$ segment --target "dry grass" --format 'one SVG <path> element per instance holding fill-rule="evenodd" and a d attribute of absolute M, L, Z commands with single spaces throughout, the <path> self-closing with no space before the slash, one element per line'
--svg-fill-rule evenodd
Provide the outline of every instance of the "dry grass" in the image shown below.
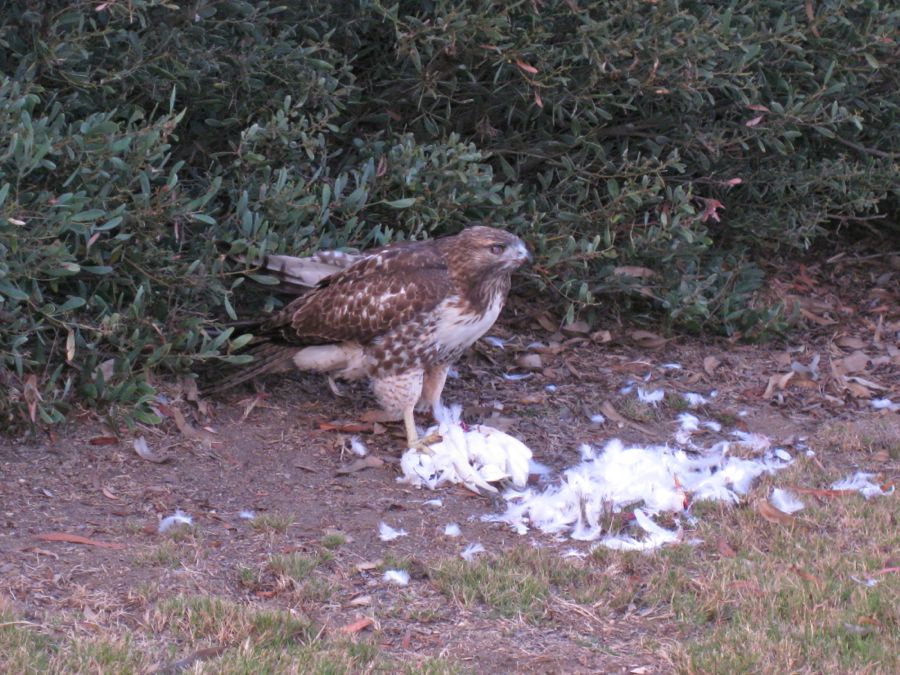
<path fill-rule="evenodd" d="M 861 453 L 874 454 L 880 453 L 893 460 L 900 460 L 900 422 L 893 416 L 866 417 L 856 420 L 841 420 L 822 426 L 810 440 L 810 446 L 843 454 Z"/>
<path fill-rule="evenodd" d="M 891 496 L 867 500 L 855 494 L 822 500 L 804 496 L 807 506 L 790 525 L 767 523 L 754 509 L 716 507 L 715 517 L 703 517 L 694 535 L 705 543 L 696 547 L 684 543 L 639 560 L 637 572 L 644 580 L 646 591 L 642 602 L 669 606 L 679 623 L 696 638 L 669 653 L 673 662 L 683 673 L 788 672 L 855 672 L 888 673 L 900 671 L 900 576 L 895 571 L 900 543 L 895 498 Z M 754 491 L 757 496 L 767 494 L 770 487 L 767 480 Z M 789 473 L 776 479 L 782 486 L 793 478 Z"/>
<path fill-rule="evenodd" d="M 328 673 L 419 672 L 439 674 L 459 672 L 452 664 L 439 659 L 425 659 L 413 669 L 407 664 L 397 663 L 383 657 L 375 642 L 343 638 L 323 639 L 320 628 L 295 611 L 262 609 L 209 596 L 177 596 L 160 602 L 136 633 L 143 642 L 139 643 L 125 632 L 120 636 L 79 635 L 76 629 L 66 631 L 15 618 L 9 607 L 0 607 L 0 671 L 19 674 L 100 672 L 105 673 L 176 672 L 185 671 L 214 674 L 279 673 Z"/>

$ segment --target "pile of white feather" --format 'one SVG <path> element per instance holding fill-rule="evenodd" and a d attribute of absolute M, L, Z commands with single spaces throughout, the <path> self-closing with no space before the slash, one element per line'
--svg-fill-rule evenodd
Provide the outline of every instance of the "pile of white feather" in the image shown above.
<path fill-rule="evenodd" d="M 653 518 L 664 512 L 676 514 L 676 524 L 690 518 L 688 505 L 701 500 L 737 503 L 759 476 L 788 467 L 795 461 L 786 449 L 773 447 L 770 439 L 760 434 L 736 431 L 723 435 L 719 424 L 685 413 L 679 416 L 679 427 L 669 445 L 625 446 L 619 439 L 612 439 L 601 449 L 585 444 L 580 447 L 581 462 L 565 471 L 551 484 L 540 488 L 528 486 L 529 473 L 548 473 L 547 468 L 533 461 L 531 450 L 517 439 L 497 429 L 483 425 L 465 426 L 460 420 L 460 407 L 435 411 L 439 424 L 426 432 L 439 434 L 442 440 L 430 446 L 430 454 L 408 449 L 401 461 L 403 476 L 397 480 L 432 489 L 448 483 L 461 484 L 477 492 L 499 493 L 498 484 L 507 505 L 504 513 L 481 516 L 483 521 L 505 523 L 522 535 L 533 529 L 562 538 L 587 541 L 617 550 L 648 550 L 682 539 L 681 526 L 671 529 L 660 526 Z M 609 534 L 604 527 L 611 515 L 633 507 L 635 534 Z M 861 474 L 833 488 L 857 490 L 866 497 L 884 493 L 878 485 L 871 483 L 869 474 Z M 770 502 L 788 514 L 803 508 L 802 503 L 786 491 L 774 489 Z M 695 442 L 696 434 L 703 432 L 706 439 L 713 433 L 719 440 L 710 444 Z"/>
<path fill-rule="evenodd" d="M 647 550 L 678 540 L 682 532 L 661 527 L 653 518 L 663 512 L 684 513 L 689 501 L 708 500 L 735 502 L 750 489 L 752 482 L 763 473 L 770 473 L 790 465 L 792 457 L 785 449 L 772 449 L 766 436 L 737 432 L 709 447 L 697 446 L 692 439 L 701 428 L 714 432 L 721 430 L 714 422 L 703 423 L 693 415 L 683 414 L 672 445 L 626 446 L 616 438 L 600 450 L 588 445 L 580 446 L 581 463 L 564 471 L 557 482 L 541 489 L 527 486 L 529 473 L 546 473 L 546 469 L 533 461 L 531 450 L 513 436 L 486 425 L 465 426 L 460 420 L 460 407 L 436 410 L 437 425 L 426 432 L 439 434 L 442 440 L 430 446 L 430 454 L 408 449 L 401 461 L 403 476 L 397 480 L 432 489 L 448 483 L 461 484 L 477 492 L 498 493 L 501 485 L 507 505 L 505 513 L 482 516 L 485 521 L 506 523 L 521 535 L 533 528 L 549 534 L 598 543 L 606 547 L 623 550 Z M 640 537 L 606 534 L 603 525 L 610 515 L 631 506 Z"/>
<path fill-rule="evenodd" d="M 531 469 L 539 470 L 539 466 L 532 462 L 532 451 L 521 441 L 493 427 L 482 425 L 467 427 L 461 422 L 461 409 L 459 405 L 448 408 L 442 407 L 434 411 L 439 424 L 427 430 L 426 435 L 438 434 L 442 440 L 431 445 L 429 454 L 412 449 L 406 451 L 401 460 L 403 475 L 399 480 L 417 486 L 423 486 L 434 489 L 446 483 L 461 484 L 476 492 L 498 493 L 498 489 L 493 483 L 521 490 L 526 486 Z"/>
<path fill-rule="evenodd" d="M 791 464 L 790 454 L 783 450 L 763 449 L 757 457 L 750 459 L 730 454 L 744 441 L 721 441 L 708 448 L 693 447 L 689 450 L 667 446 L 627 446 L 614 438 L 601 451 L 585 444 L 581 448 L 582 462 L 564 471 L 558 483 L 540 490 L 506 491 L 507 509 L 505 513 L 482 517 L 487 521 L 506 523 L 522 535 L 532 528 L 582 541 L 596 541 L 609 548 L 624 550 L 646 550 L 680 539 L 680 530 L 668 530 L 658 525 L 652 518 L 663 512 L 683 513 L 690 502 L 705 500 L 735 502 L 750 489 L 752 482 L 763 473 L 771 473 Z M 635 522 L 642 532 L 642 538 L 625 535 L 604 535 L 604 524 L 612 513 L 618 513 L 627 507 L 641 504 L 634 511 Z M 754 447 L 762 438 L 756 436 Z"/>

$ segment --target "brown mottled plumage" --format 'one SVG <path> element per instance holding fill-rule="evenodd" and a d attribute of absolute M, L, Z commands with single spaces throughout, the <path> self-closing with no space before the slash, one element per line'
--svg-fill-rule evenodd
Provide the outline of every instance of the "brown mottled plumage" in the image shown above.
<path fill-rule="evenodd" d="M 417 403 L 430 406 L 438 404 L 450 364 L 493 325 L 503 306 L 510 287 L 510 273 L 531 257 L 521 239 L 505 231 L 483 226 L 472 226 L 453 236 L 422 242 L 405 242 L 383 247 L 365 254 L 337 258 L 336 268 L 347 267 L 321 279 L 315 287 L 260 324 L 253 334 L 267 341 L 251 350 L 258 359 L 236 377 L 219 382 L 212 389 L 220 390 L 264 373 L 284 370 L 291 360 L 299 369 L 319 371 L 343 379 L 369 378 L 383 411 L 371 419 L 403 419 L 410 445 L 417 439 L 412 414 Z M 329 261 L 328 253 L 318 255 L 316 265 Z"/>

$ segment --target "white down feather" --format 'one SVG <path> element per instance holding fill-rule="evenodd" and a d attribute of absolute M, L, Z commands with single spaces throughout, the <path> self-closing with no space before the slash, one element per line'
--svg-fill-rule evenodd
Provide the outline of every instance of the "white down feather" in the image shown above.
<path fill-rule="evenodd" d="M 498 489 L 490 483 L 505 482 L 517 489 L 523 489 L 527 483 L 532 452 L 525 444 L 504 432 L 486 425 L 476 425 L 466 430 L 460 421 L 461 407 L 457 405 L 450 408 L 439 407 L 434 413 L 439 424 L 427 430 L 426 435 L 437 433 L 442 439 L 429 447 L 430 455 L 414 449 L 408 450 L 401 459 L 402 477 L 398 480 L 418 486 L 426 486 L 433 490 L 444 483 L 461 484 L 474 491 L 496 493 Z"/>

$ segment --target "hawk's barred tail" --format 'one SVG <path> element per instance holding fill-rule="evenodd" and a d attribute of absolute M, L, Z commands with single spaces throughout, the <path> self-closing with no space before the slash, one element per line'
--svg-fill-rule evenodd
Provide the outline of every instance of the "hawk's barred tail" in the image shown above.
<path fill-rule="evenodd" d="M 217 373 L 210 372 L 205 375 L 206 384 L 201 388 L 203 395 L 217 394 L 262 375 L 288 371 L 291 367 L 292 359 L 298 348 L 266 342 L 247 349 L 242 353 L 254 355 L 254 362 L 238 367 L 232 372 L 227 372 L 220 378 Z"/>

